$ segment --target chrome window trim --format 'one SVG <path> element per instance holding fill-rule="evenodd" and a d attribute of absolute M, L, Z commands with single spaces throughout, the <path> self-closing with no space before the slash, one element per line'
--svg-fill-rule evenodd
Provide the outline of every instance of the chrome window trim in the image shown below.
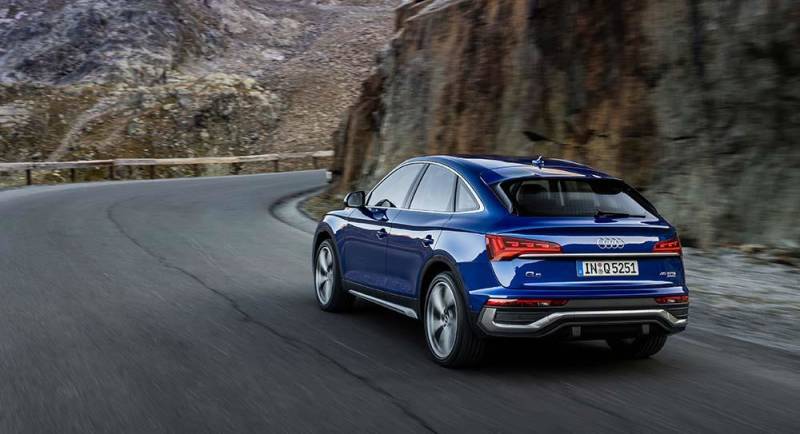
<path fill-rule="evenodd" d="M 642 253 L 563 253 L 541 254 L 524 254 L 517 257 L 524 259 L 555 258 L 574 258 L 578 257 L 595 258 L 623 258 L 628 257 L 632 258 L 645 257 L 679 257 L 681 254 L 666 252 L 646 252 Z"/>
<path fill-rule="evenodd" d="M 406 163 L 400 165 L 396 167 L 388 173 L 377 183 L 369 191 L 366 195 L 365 207 L 369 208 L 380 209 L 404 209 L 406 208 L 394 207 L 383 207 L 373 206 L 367 205 L 375 189 L 379 187 L 384 181 L 401 168 L 415 164 L 427 164 L 423 162 L 418 162 L 414 162 Z M 411 186 L 412 187 L 416 187 L 420 181 L 419 177 L 420 175 L 418 172 L 417 176 Z M 421 170 L 423 171 L 422 173 L 424 176 L 424 166 Z M 408 191 L 406 194 L 408 195 Z"/>
<path fill-rule="evenodd" d="M 441 163 L 429 161 L 412 161 L 414 162 L 404 163 L 395 168 L 386 175 L 371 189 L 367 195 L 367 204 L 374 190 L 379 186 L 390 176 L 396 171 L 403 167 L 414 164 L 425 164 L 436 165 L 444 168 L 455 174 L 457 178 L 463 181 L 475 199 L 479 206 L 479 208 L 475 210 L 465 211 L 444 211 L 422 210 L 409 208 L 395 207 L 383 207 L 366 205 L 367 208 L 378 209 L 390 209 L 429 213 L 440 214 L 464 214 L 479 213 L 485 211 L 485 207 L 482 200 L 476 193 L 472 185 L 455 170 Z M 455 187 L 457 189 L 457 182 Z"/>

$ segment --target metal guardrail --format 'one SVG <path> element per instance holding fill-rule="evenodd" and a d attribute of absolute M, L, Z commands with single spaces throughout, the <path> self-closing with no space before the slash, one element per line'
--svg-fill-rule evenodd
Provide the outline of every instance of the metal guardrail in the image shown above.
<path fill-rule="evenodd" d="M 73 183 L 77 180 L 76 169 L 99 168 L 108 167 L 108 179 L 115 180 L 118 167 L 128 167 L 131 175 L 134 167 L 149 167 L 151 180 L 156 178 L 156 166 L 176 166 L 189 165 L 195 167 L 195 174 L 199 175 L 201 165 L 216 164 L 232 164 L 234 174 L 238 173 L 243 163 L 255 163 L 272 162 L 274 171 L 280 171 L 280 161 L 311 158 L 314 169 L 319 168 L 319 159 L 333 157 L 333 151 L 317 151 L 315 152 L 285 153 L 268 154 L 245 156 L 185 158 L 149 159 L 123 159 L 56 162 L 28 162 L 0 163 L 0 172 L 26 171 L 26 185 L 33 185 L 32 171 L 37 170 L 70 170 L 70 178 Z"/>

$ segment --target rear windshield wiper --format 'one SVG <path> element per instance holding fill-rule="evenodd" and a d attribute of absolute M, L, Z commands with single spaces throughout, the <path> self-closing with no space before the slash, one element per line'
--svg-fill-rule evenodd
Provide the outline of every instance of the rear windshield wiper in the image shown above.
<path fill-rule="evenodd" d="M 601 217 L 620 218 L 643 218 L 647 216 L 642 215 L 637 215 L 619 212 L 605 211 L 598 209 L 595 213 L 594 217 L 597 218 Z"/>

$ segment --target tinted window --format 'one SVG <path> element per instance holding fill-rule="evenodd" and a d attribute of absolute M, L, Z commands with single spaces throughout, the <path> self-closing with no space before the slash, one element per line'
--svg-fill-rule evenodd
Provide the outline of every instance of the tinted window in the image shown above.
<path fill-rule="evenodd" d="M 456 211 L 471 211 L 479 209 L 479 205 L 477 201 L 467 187 L 463 180 L 459 179 L 458 184 L 456 195 Z"/>
<path fill-rule="evenodd" d="M 383 180 L 372 192 L 368 201 L 368 206 L 389 207 L 402 207 L 408 194 L 409 190 L 423 166 L 422 164 L 411 164 L 402 167 L 393 172 L 390 176 Z"/>
<path fill-rule="evenodd" d="M 453 203 L 453 196 L 455 189 L 456 175 L 452 172 L 444 168 L 437 165 L 429 165 L 415 193 L 412 201 L 410 207 L 412 209 L 432 211 L 452 211 Z"/>
<path fill-rule="evenodd" d="M 607 215 L 619 217 L 652 217 L 655 211 L 635 190 L 620 181 L 610 180 L 578 180 L 535 179 L 511 182 L 503 186 L 518 215 L 529 216 L 588 216 Z"/>

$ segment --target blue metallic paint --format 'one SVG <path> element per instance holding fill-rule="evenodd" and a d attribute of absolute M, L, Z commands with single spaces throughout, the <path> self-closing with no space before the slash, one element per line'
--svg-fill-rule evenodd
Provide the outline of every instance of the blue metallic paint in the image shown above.
<path fill-rule="evenodd" d="M 434 249 L 442 231 L 452 214 L 432 213 L 409 210 L 402 210 L 392 224 L 387 247 L 387 265 L 387 276 L 386 291 L 406 296 L 417 296 L 419 280 L 423 267 L 434 254 Z"/>
<path fill-rule="evenodd" d="M 571 258 L 553 259 L 522 259 L 494 262 L 489 260 L 486 249 L 485 233 L 553 241 L 561 245 L 564 253 L 597 253 L 603 251 L 595 244 L 598 236 L 615 236 L 625 238 L 625 253 L 651 252 L 655 242 L 676 236 L 676 230 L 661 216 L 651 214 L 642 219 L 584 218 L 525 218 L 511 214 L 490 186 L 507 179 L 540 176 L 612 178 L 606 174 L 578 164 L 562 160 L 547 160 L 541 169 L 527 163 L 525 159 L 472 158 L 435 156 L 411 159 L 407 162 L 432 162 L 446 166 L 459 174 L 471 187 L 484 206 L 482 211 L 463 213 L 437 213 L 411 210 L 366 208 L 335 211 L 327 214 L 320 223 L 317 239 L 322 232 L 335 239 L 345 279 L 386 293 L 419 298 L 423 273 L 429 261 L 445 261 L 455 265 L 455 271 L 463 285 L 470 310 L 478 313 L 489 297 L 589 299 L 651 297 L 688 293 L 680 257 L 638 259 L 641 278 L 632 279 L 625 277 L 579 278 L 576 273 L 576 260 Z M 380 239 L 375 233 L 384 227 L 388 234 Z M 423 241 L 429 234 L 433 243 Z"/>

